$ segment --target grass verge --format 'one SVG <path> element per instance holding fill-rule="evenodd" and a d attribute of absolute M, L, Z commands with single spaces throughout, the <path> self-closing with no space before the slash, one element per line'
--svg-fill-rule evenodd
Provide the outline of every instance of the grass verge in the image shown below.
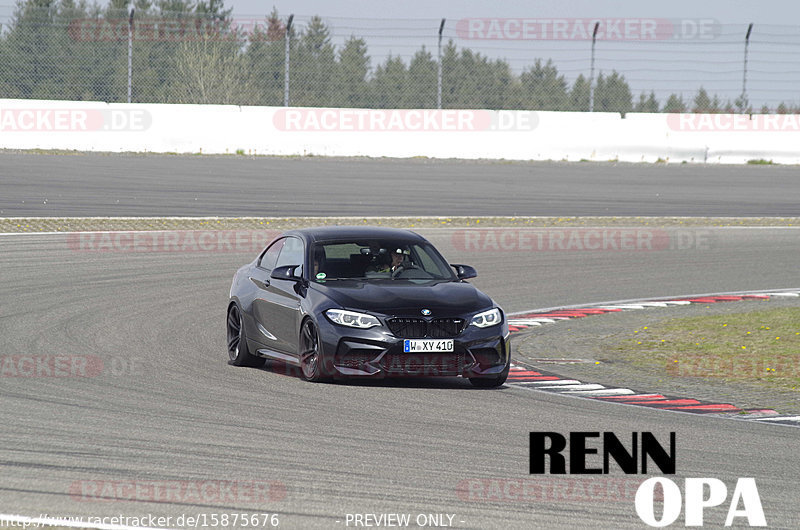
<path fill-rule="evenodd" d="M 720 378 L 725 380 L 756 382 L 769 388 L 796 390 L 800 389 L 800 308 L 780 308 L 753 312 L 684 318 L 671 320 L 634 330 L 631 337 L 618 344 L 615 349 L 633 364 L 673 377 Z"/>

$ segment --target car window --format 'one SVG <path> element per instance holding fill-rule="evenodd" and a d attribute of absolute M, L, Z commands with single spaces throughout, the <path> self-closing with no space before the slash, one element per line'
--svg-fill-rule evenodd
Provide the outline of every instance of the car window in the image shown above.
<path fill-rule="evenodd" d="M 359 278 L 368 280 L 395 279 L 438 281 L 455 279 L 449 266 L 430 244 L 400 239 L 359 239 L 318 242 L 313 246 L 313 262 L 312 273 L 316 281 Z M 393 263 L 393 253 L 402 257 L 398 263 Z"/>
<path fill-rule="evenodd" d="M 302 241 L 299 239 L 294 237 L 286 238 L 286 239 L 275 266 L 278 267 L 290 265 L 292 266 L 301 265 L 304 263 L 304 250 Z"/>
<path fill-rule="evenodd" d="M 258 266 L 271 271 L 275 266 L 276 261 L 281 250 L 286 242 L 286 238 L 281 238 L 268 247 L 260 259 Z"/>

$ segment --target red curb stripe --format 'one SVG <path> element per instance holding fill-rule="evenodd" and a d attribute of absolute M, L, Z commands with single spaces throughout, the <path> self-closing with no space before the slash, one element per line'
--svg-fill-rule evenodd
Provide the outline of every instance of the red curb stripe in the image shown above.
<path fill-rule="evenodd" d="M 740 411 L 741 409 L 732 405 L 728 404 L 707 404 L 705 405 L 686 406 L 672 407 L 667 407 L 671 409 L 682 410 L 705 411 Z"/>
<path fill-rule="evenodd" d="M 546 318 L 552 316 L 566 316 L 561 313 L 557 312 L 550 312 L 546 313 L 540 313 L 529 315 L 528 315 L 524 318 Z"/>
<path fill-rule="evenodd" d="M 714 298 L 719 301 L 740 301 L 742 300 L 742 296 L 716 296 L 712 298 Z"/>
<path fill-rule="evenodd" d="M 509 377 L 514 376 L 543 376 L 540 372 L 528 370 L 516 370 L 514 371 L 509 373 Z"/>
<path fill-rule="evenodd" d="M 694 303 L 717 303 L 717 300 L 713 298 L 696 298 L 692 299 L 685 299 L 685 301 L 688 301 Z"/>
<path fill-rule="evenodd" d="M 742 295 L 742 299 L 757 299 L 768 300 L 771 298 L 767 295 Z"/>
<path fill-rule="evenodd" d="M 648 402 L 642 402 L 641 405 L 651 406 L 649 405 L 659 406 L 666 405 L 665 409 L 666 408 L 672 408 L 677 406 L 698 405 L 702 404 L 699 400 L 686 398 L 688 399 L 672 399 L 656 401 Z"/>
<path fill-rule="evenodd" d="M 545 381 L 553 381 L 560 380 L 560 377 L 552 376 L 540 376 L 536 377 L 536 376 L 524 378 L 519 378 L 519 379 L 509 376 L 508 380 L 516 382 L 522 382 Z"/>
<path fill-rule="evenodd" d="M 647 401 L 664 400 L 668 399 L 664 396 L 659 394 L 642 394 L 638 395 L 612 396 L 601 396 L 596 399 L 602 399 L 622 401 L 629 401 L 633 402 L 642 401 Z"/>

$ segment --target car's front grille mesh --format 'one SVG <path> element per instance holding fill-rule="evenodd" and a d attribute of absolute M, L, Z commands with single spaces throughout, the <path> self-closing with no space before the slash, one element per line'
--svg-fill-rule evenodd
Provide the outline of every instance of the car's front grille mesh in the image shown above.
<path fill-rule="evenodd" d="M 465 357 L 463 353 L 410 354 L 406 353 L 389 353 L 384 356 L 381 363 L 382 368 L 388 373 L 426 376 L 449 375 L 458 375 L 463 371 L 465 364 Z"/>
<path fill-rule="evenodd" d="M 496 349 L 490 348 L 478 348 L 470 350 L 479 365 L 484 368 L 496 365 L 500 362 L 500 354 Z"/>
<path fill-rule="evenodd" d="M 374 360 L 377 355 L 376 351 L 368 350 L 352 350 L 344 354 L 336 356 L 335 365 L 347 368 L 359 369 L 366 363 Z"/>
<path fill-rule="evenodd" d="M 457 318 L 437 318 L 428 323 L 428 336 L 431 338 L 451 338 L 460 334 L 464 326 L 464 320 Z"/>
<path fill-rule="evenodd" d="M 402 338 L 454 338 L 463 331 L 465 320 L 460 318 L 439 318 L 428 320 L 420 318 L 392 318 L 387 320 L 387 324 L 392 333 L 396 336 Z"/>
<path fill-rule="evenodd" d="M 388 326 L 393 334 L 402 338 L 422 338 L 426 336 L 427 327 L 425 319 L 415 318 L 393 318 L 386 321 Z"/>

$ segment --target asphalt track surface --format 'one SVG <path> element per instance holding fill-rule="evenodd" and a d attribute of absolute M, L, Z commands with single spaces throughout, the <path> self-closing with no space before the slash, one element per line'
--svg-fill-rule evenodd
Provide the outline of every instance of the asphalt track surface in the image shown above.
<path fill-rule="evenodd" d="M 800 429 L 616 405 L 511 387 L 478 391 L 462 380 L 396 381 L 377 384 L 313 384 L 269 370 L 237 368 L 225 364 L 224 313 L 233 270 L 251 258 L 250 253 L 94 252 L 70 250 L 63 235 L 0 235 L 0 331 L 5 355 L 56 354 L 100 357 L 103 370 L 95 377 L 0 377 L 0 513 L 67 515 L 194 515 L 227 512 L 278 513 L 283 528 L 345 528 L 346 513 L 453 514 L 456 528 L 644 528 L 634 510 L 633 492 L 590 498 L 581 492 L 586 479 L 528 475 L 528 431 L 613 431 L 622 438 L 634 431 L 652 431 L 662 441 L 677 432 L 677 484 L 685 477 L 714 477 L 725 481 L 731 493 L 737 477 L 755 477 L 770 528 L 798 528 L 800 519 L 797 501 L 800 490 Z M 799 231 L 791 228 L 711 229 L 707 246 L 676 251 L 517 252 L 459 251 L 453 243 L 453 229 L 423 230 L 451 261 L 473 263 L 481 275 L 474 282 L 510 311 L 626 298 L 796 286 Z M 258 501 L 216 493 L 212 484 L 268 482 L 274 490 Z M 196 484 L 203 481 L 213 487 L 202 498 L 185 490 L 157 503 L 152 490 L 155 484 Z M 722 527 L 728 503 L 705 512 L 708 527 Z M 93 496 L 109 483 L 121 487 L 103 491 L 112 498 L 101 500 Z M 614 480 L 644 479 L 613 474 Z M 772 213 L 788 205 L 784 196 Z M 167 196 L 160 207 L 177 204 Z"/>
<path fill-rule="evenodd" d="M 59 155 L 0 153 L 0 216 L 198 216 L 443 215 L 592 216 L 597 215 L 634 216 L 800 216 L 800 191 L 797 186 L 797 167 L 784 166 L 721 166 L 596 163 L 544 163 L 432 160 L 293 158 L 222 156 L 120 155 L 91 154 Z"/>

